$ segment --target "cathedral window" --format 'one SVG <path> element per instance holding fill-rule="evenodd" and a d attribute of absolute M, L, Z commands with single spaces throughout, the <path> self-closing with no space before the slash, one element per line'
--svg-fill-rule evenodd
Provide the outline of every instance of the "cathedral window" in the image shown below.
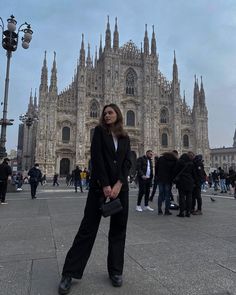
<path fill-rule="evenodd" d="M 136 74 L 133 69 L 129 69 L 127 74 L 126 77 L 126 94 L 129 95 L 134 96 L 136 93 L 136 81 L 137 79 Z"/>
<path fill-rule="evenodd" d="M 167 133 L 162 133 L 161 140 L 161 144 L 163 147 L 167 147 L 168 145 L 168 137 Z"/>
<path fill-rule="evenodd" d="M 185 148 L 189 148 L 189 136 L 185 134 L 183 137 L 183 147 Z"/>
<path fill-rule="evenodd" d="M 169 122 L 169 118 L 168 111 L 166 108 L 163 108 L 160 113 L 160 123 L 168 123 Z"/>
<path fill-rule="evenodd" d="M 126 118 L 126 125 L 129 126 L 135 126 L 135 113 L 131 110 L 130 109 L 127 113 Z"/>
<path fill-rule="evenodd" d="M 99 106 L 97 102 L 93 101 L 90 105 L 90 117 L 93 118 L 98 118 L 99 114 Z"/>
<path fill-rule="evenodd" d="M 63 127 L 62 132 L 62 142 L 64 143 L 68 143 L 70 140 L 70 128 L 68 127 Z"/>
<path fill-rule="evenodd" d="M 91 129 L 90 130 L 90 143 L 91 143 L 93 138 L 94 132 L 95 129 L 93 128 Z"/>

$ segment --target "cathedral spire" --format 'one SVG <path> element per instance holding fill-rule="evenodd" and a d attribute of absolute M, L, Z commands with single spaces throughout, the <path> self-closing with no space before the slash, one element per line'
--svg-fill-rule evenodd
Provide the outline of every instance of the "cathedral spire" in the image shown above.
<path fill-rule="evenodd" d="M 184 89 L 183 96 L 183 104 L 186 105 L 185 91 Z"/>
<path fill-rule="evenodd" d="M 92 60 L 90 54 L 90 45 L 88 42 L 88 52 L 87 56 L 86 65 L 89 69 L 90 68 L 92 67 Z"/>
<path fill-rule="evenodd" d="M 32 87 L 31 89 L 29 101 L 29 105 L 33 106 L 33 100 L 32 91 Z"/>
<path fill-rule="evenodd" d="M 205 104 L 205 93 L 203 85 L 202 76 L 201 77 L 200 94 L 199 97 L 200 104 L 204 106 Z"/>
<path fill-rule="evenodd" d="M 236 149 L 236 128 L 235 131 L 233 139 L 233 147 L 235 147 Z"/>
<path fill-rule="evenodd" d="M 34 101 L 34 106 L 35 110 L 37 107 L 37 99 L 36 92 L 36 88 L 35 88 Z"/>
<path fill-rule="evenodd" d="M 97 64 L 97 45 L 95 48 L 95 60 L 94 65 L 96 68 Z"/>
<path fill-rule="evenodd" d="M 195 80 L 194 85 L 194 102 L 193 107 L 195 107 L 199 106 L 199 89 L 198 82 L 195 74 L 194 77 Z"/>
<path fill-rule="evenodd" d="M 40 88 L 40 92 L 42 91 L 46 91 L 47 93 L 48 87 L 48 72 L 47 65 L 46 56 L 46 52 L 45 50 L 44 57 L 43 66 L 41 72 L 41 79 Z"/>
<path fill-rule="evenodd" d="M 101 58 L 102 54 L 102 35 L 100 35 L 100 41 L 99 54 L 99 60 Z"/>
<path fill-rule="evenodd" d="M 51 72 L 51 78 L 49 90 L 51 92 L 53 92 L 57 94 L 57 75 L 56 60 L 56 53 L 54 50 L 54 57 L 53 64 Z"/>
<path fill-rule="evenodd" d="M 110 29 L 109 16 L 108 17 L 107 26 L 105 40 L 105 50 L 110 50 L 111 48 L 111 33 Z"/>
<path fill-rule="evenodd" d="M 174 55 L 173 70 L 173 82 L 178 83 L 178 69 L 176 61 L 176 57 L 175 52 L 174 50 Z"/>
<path fill-rule="evenodd" d="M 152 36 L 151 45 L 151 54 L 154 56 L 156 56 L 156 39 L 154 29 L 154 25 L 152 26 L 153 28 Z"/>
<path fill-rule="evenodd" d="M 117 16 L 115 19 L 115 27 L 113 41 L 113 47 L 114 51 L 117 51 L 119 48 L 119 36 L 117 22 Z"/>
<path fill-rule="evenodd" d="M 149 54 L 149 42 L 147 30 L 147 24 L 145 24 L 145 30 L 144 45 L 144 53 L 147 57 Z"/>
<path fill-rule="evenodd" d="M 85 56 L 84 41 L 84 34 L 82 34 L 81 48 L 80 51 L 80 58 L 79 63 L 80 67 L 85 67 Z"/>

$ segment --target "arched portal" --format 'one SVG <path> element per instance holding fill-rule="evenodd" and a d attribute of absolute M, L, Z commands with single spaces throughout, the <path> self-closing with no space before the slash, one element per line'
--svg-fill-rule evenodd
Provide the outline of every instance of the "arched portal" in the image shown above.
<path fill-rule="evenodd" d="M 61 158 L 60 165 L 60 176 L 67 176 L 70 172 L 70 160 L 67 158 L 63 158 L 62 160 Z"/>

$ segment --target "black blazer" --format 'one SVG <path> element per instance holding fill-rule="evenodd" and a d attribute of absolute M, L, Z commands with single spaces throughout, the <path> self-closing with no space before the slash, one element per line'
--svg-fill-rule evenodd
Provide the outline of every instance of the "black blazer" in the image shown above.
<path fill-rule="evenodd" d="M 149 159 L 150 163 L 150 178 L 148 179 L 152 180 L 153 176 L 153 165 L 152 160 L 147 158 L 146 156 L 143 156 L 137 159 L 137 175 L 140 180 L 143 177 L 141 176 L 145 176 L 147 171 L 148 161 Z"/>
<path fill-rule="evenodd" d="M 130 151 L 130 142 L 129 137 L 123 137 L 118 139 L 118 147 L 116 152 L 115 148 L 112 135 L 107 132 L 104 128 L 100 126 L 96 126 L 95 128 L 91 146 L 91 176 L 90 185 L 91 189 L 104 188 L 102 187 L 109 186 L 113 187 L 116 182 L 119 180 L 123 183 L 121 191 L 128 190 L 128 180 L 127 180 L 130 168 L 131 168 Z"/>

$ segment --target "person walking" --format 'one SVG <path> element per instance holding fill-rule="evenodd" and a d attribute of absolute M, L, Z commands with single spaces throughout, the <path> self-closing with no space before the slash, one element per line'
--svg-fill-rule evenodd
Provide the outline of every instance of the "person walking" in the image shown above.
<path fill-rule="evenodd" d="M 157 175 L 157 170 L 158 156 L 155 156 L 154 159 L 155 166 L 154 169 L 155 170 L 154 181 L 152 190 L 151 195 L 149 199 L 150 202 L 152 202 L 156 192 L 158 186 Z"/>
<path fill-rule="evenodd" d="M 39 164 L 35 162 L 34 167 L 31 168 L 28 173 L 28 176 L 30 176 L 30 180 L 29 181 L 31 188 L 31 195 L 32 199 L 35 199 L 36 197 L 36 193 L 37 187 L 42 177 L 42 174 L 40 169 L 39 168 Z"/>
<path fill-rule="evenodd" d="M 53 177 L 53 186 L 55 186 L 55 185 L 59 186 L 58 180 L 58 176 L 59 176 L 56 172 Z"/>
<path fill-rule="evenodd" d="M 7 204 L 6 199 L 7 186 L 8 182 L 8 177 L 12 175 L 12 170 L 8 163 L 10 160 L 7 158 L 6 157 L 0 165 L 0 192 L 1 204 L 3 205 Z"/>
<path fill-rule="evenodd" d="M 194 165 L 196 173 L 196 180 L 195 185 L 193 189 L 192 198 L 192 204 L 191 213 L 194 215 L 202 215 L 202 206 L 201 187 L 202 183 L 205 182 L 206 178 L 206 173 L 204 169 L 204 162 L 202 156 L 203 155 L 196 155 L 193 160 Z M 195 210 L 196 203 L 197 201 L 197 210 Z"/>
<path fill-rule="evenodd" d="M 176 154 L 172 152 L 165 152 L 158 160 L 156 170 L 158 186 L 159 186 L 158 207 L 158 214 L 161 215 L 163 214 L 162 207 L 162 203 L 165 202 L 165 215 L 171 215 L 173 214 L 169 211 L 170 207 L 171 188 L 172 186 L 173 175 L 177 160 Z"/>
<path fill-rule="evenodd" d="M 153 169 L 152 158 L 153 154 L 151 150 L 148 150 L 145 155 L 137 159 L 137 177 L 139 185 L 139 189 L 137 202 L 136 211 L 140 212 L 144 211 L 143 210 L 141 206 L 141 202 L 143 197 L 143 195 L 145 195 L 144 206 L 144 210 L 153 211 L 155 210 L 148 205 L 149 200 L 150 188 L 152 184 L 153 174 Z"/>
<path fill-rule="evenodd" d="M 83 191 L 81 179 L 81 175 L 82 171 L 79 167 L 80 166 L 76 166 L 76 167 L 75 171 L 74 169 L 72 173 L 74 181 L 75 191 L 77 194 L 77 187 L 79 186 L 82 193 Z"/>
<path fill-rule="evenodd" d="M 123 128 L 123 118 L 120 110 L 117 105 L 112 104 L 104 106 L 100 120 L 100 124 L 95 128 L 91 146 L 91 170 L 90 187 L 84 212 L 84 216 L 79 229 L 72 246 L 67 254 L 63 268 L 62 275 L 58 291 L 59 294 L 66 294 L 70 292 L 72 278 L 81 279 L 86 265 L 92 250 L 99 226 L 101 218 L 101 209 L 100 211 L 101 202 L 109 198 L 114 199 L 119 198 L 122 205 L 123 209 L 110 217 L 110 227 L 108 237 L 108 250 L 107 265 L 109 277 L 114 287 L 121 287 L 124 259 L 124 253 L 128 212 L 128 192 L 129 188 L 127 179 L 131 165 L 130 154 L 130 140 Z"/>

